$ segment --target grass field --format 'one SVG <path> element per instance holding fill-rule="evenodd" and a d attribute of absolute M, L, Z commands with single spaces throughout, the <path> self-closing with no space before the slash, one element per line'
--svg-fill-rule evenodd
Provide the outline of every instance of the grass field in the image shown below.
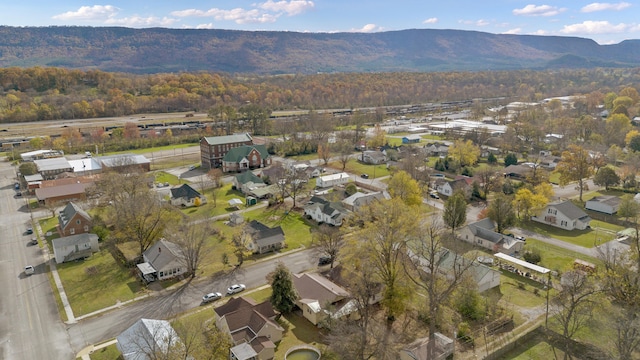
<path fill-rule="evenodd" d="M 257 220 L 269 226 L 281 226 L 285 234 L 285 239 L 288 249 L 295 249 L 304 246 L 311 246 L 311 229 L 315 226 L 306 221 L 300 213 L 289 211 L 283 206 L 278 207 L 266 208 L 254 210 L 244 213 L 244 217 L 247 222 L 251 220 Z"/>
<path fill-rule="evenodd" d="M 561 272 L 572 267 L 575 259 L 580 259 L 596 264 L 600 263 L 597 259 L 562 248 L 534 239 L 528 238 L 524 250 L 537 249 L 542 253 L 542 258 L 539 265 L 549 269 L 559 271 Z"/>
<path fill-rule="evenodd" d="M 181 209 L 184 214 L 191 217 L 216 216 L 238 210 L 238 208 L 230 207 L 228 201 L 232 199 L 239 199 L 244 202 L 245 196 L 239 191 L 231 189 L 233 184 L 229 183 L 217 189 L 208 189 L 203 192 L 203 194 L 207 199 L 207 203 L 198 207 L 192 207 Z M 239 209 L 245 209 L 245 205 L 240 205 Z M 214 203 L 214 198 L 213 194 L 215 190 L 215 205 Z"/>
<path fill-rule="evenodd" d="M 545 236 L 552 237 L 566 242 L 585 247 L 591 248 L 597 245 L 605 243 L 612 240 L 616 237 L 616 232 L 622 230 L 623 227 L 595 220 L 591 220 L 591 229 L 579 230 L 564 230 L 548 225 L 532 221 L 525 222 L 520 226 L 523 228 Z"/>
<path fill-rule="evenodd" d="M 350 173 L 358 175 L 363 174 L 367 174 L 371 180 L 372 179 L 387 176 L 390 174 L 385 164 L 377 165 L 370 165 L 361 163 L 355 159 L 350 159 L 347 165 L 345 170 Z M 328 164 L 331 167 L 338 170 L 342 170 L 342 164 L 339 162 L 333 162 Z"/>

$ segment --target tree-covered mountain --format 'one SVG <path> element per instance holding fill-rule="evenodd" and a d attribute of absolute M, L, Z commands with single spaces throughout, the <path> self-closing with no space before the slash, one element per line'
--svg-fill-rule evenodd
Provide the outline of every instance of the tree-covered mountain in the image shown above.
<path fill-rule="evenodd" d="M 600 45 L 589 39 L 569 37 L 495 34 L 470 31 L 417 29 L 374 33 L 315 33 L 156 28 L 138 29 L 115 27 L 7 27 L 0 27 L 0 66 L 52 66 L 138 73 L 148 73 L 203 70 L 236 73 L 278 74 L 287 73 L 476 70 L 490 70 L 609 67 L 640 67 L 640 40 L 629 40 L 613 45 Z"/>

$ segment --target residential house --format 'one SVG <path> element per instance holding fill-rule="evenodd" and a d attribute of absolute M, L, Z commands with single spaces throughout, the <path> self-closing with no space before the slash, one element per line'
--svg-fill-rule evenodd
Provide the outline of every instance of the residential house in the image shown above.
<path fill-rule="evenodd" d="M 421 338 L 416 340 L 400 351 L 400 356 L 399 360 L 444 360 L 454 353 L 454 341 L 448 337 L 438 332 L 434 333 L 435 351 L 435 356 L 429 356 L 429 345 L 430 341 L 429 337 Z"/>
<path fill-rule="evenodd" d="M 257 176 L 250 171 L 247 171 L 242 173 L 235 176 L 232 181 L 234 189 L 240 191 L 246 195 L 250 193 L 255 189 L 265 187 L 267 186 L 262 179 Z"/>
<path fill-rule="evenodd" d="M 318 177 L 316 181 L 316 187 L 321 188 L 332 187 L 337 185 L 344 184 L 350 181 L 350 175 L 344 172 L 338 173 Z"/>
<path fill-rule="evenodd" d="M 356 307 L 351 299 L 348 291 L 321 275 L 316 273 L 304 273 L 302 274 L 293 274 L 292 278 L 294 287 L 299 297 L 296 304 L 302 311 L 304 317 L 314 325 L 318 325 L 329 316 L 338 318 L 349 315 L 357 311 Z"/>
<path fill-rule="evenodd" d="M 267 184 L 277 184 L 279 180 L 286 178 L 286 168 L 280 163 L 278 162 L 273 164 L 270 167 L 261 169 L 259 177 Z"/>
<path fill-rule="evenodd" d="M 268 301 L 258 304 L 250 298 L 239 297 L 230 299 L 227 303 L 214 309 L 216 316 L 216 327 L 230 336 L 234 345 L 230 353 L 231 359 L 249 359 L 266 360 L 273 359 L 275 351 L 275 344 L 281 340 L 284 329 L 274 320 L 278 314 Z M 245 344 L 249 344 L 253 350 L 253 353 L 248 351 Z M 254 354 L 252 358 L 247 356 Z"/>
<path fill-rule="evenodd" d="M 271 157 L 267 150 L 265 145 L 243 145 L 231 149 L 226 153 L 222 159 L 222 172 L 238 172 L 252 169 L 261 168 L 271 165 Z"/>
<path fill-rule="evenodd" d="M 313 196 L 310 200 L 304 207 L 305 216 L 319 223 L 324 223 L 335 226 L 340 226 L 345 217 L 349 214 L 340 202 L 330 202 L 322 197 Z"/>
<path fill-rule="evenodd" d="M 39 159 L 33 161 L 36 166 L 37 172 L 41 174 L 44 179 L 55 179 L 57 175 L 66 172 L 73 172 L 73 167 L 69 163 L 64 157 L 55 158 Z"/>
<path fill-rule="evenodd" d="M 422 140 L 421 136 L 416 134 L 411 134 L 413 135 L 408 135 L 403 137 L 402 140 L 402 144 L 409 144 L 418 143 Z"/>
<path fill-rule="evenodd" d="M 130 170 L 135 171 L 140 170 L 146 172 L 150 172 L 150 160 L 145 157 L 145 156 L 137 154 L 116 154 L 114 155 L 102 156 L 93 158 L 99 163 L 103 170 L 112 170 L 122 172 L 126 172 Z"/>
<path fill-rule="evenodd" d="M 165 280 L 186 274 L 188 271 L 182 249 L 178 245 L 163 238 L 159 240 L 146 250 L 143 254 L 143 263 L 137 265 L 143 277 L 146 281 Z"/>
<path fill-rule="evenodd" d="M 529 166 L 525 165 L 510 165 L 505 167 L 503 171 L 505 177 L 513 178 L 520 180 L 524 180 L 528 177 L 533 173 L 533 169 Z"/>
<path fill-rule="evenodd" d="M 491 219 L 486 218 L 477 222 L 469 224 L 461 229 L 459 233 L 458 238 L 469 243 L 491 250 L 493 252 L 500 252 L 509 255 L 513 255 L 521 253 L 524 245 L 524 242 L 497 232 L 495 230 L 495 224 Z"/>
<path fill-rule="evenodd" d="M 99 251 L 98 237 L 96 234 L 85 233 L 57 238 L 52 240 L 52 245 L 54 252 L 54 257 L 57 263 L 61 263 L 86 258 Z"/>
<path fill-rule="evenodd" d="M 561 157 L 552 155 L 544 155 L 546 156 L 542 156 L 539 160 L 539 166 L 546 170 L 551 171 L 555 170 L 557 166 L 560 162 L 561 161 Z"/>
<path fill-rule="evenodd" d="M 587 201 L 585 205 L 586 209 L 600 212 L 611 215 L 616 213 L 618 210 L 622 201 L 619 197 L 607 195 L 597 196 Z"/>
<path fill-rule="evenodd" d="M 384 192 L 377 192 L 369 193 L 357 192 L 343 200 L 342 199 L 342 203 L 346 209 L 350 210 L 355 212 L 363 206 L 367 205 L 375 200 L 382 200 L 386 198 Z"/>
<path fill-rule="evenodd" d="M 568 200 L 561 202 L 548 204 L 538 215 L 532 217 L 531 219 L 538 222 L 556 227 L 567 230 L 583 230 L 588 228 L 590 223 L 591 219 L 585 212 L 570 201 Z"/>
<path fill-rule="evenodd" d="M 69 202 L 58 215 L 58 231 L 61 237 L 84 233 L 88 233 L 92 224 L 92 219 L 90 215 L 73 202 Z"/>
<path fill-rule="evenodd" d="M 261 254 L 272 251 L 278 250 L 285 247 L 285 237 L 282 228 L 279 226 L 271 228 L 256 220 L 252 220 L 246 225 L 244 236 L 248 237 L 246 240 L 247 248 L 254 253 Z"/>
<path fill-rule="evenodd" d="M 449 146 L 446 144 L 437 142 L 435 143 L 426 144 L 424 148 L 427 156 L 433 157 L 437 156 L 438 157 L 446 157 L 448 154 Z"/>
<path fill-rule="evenodd" d="M 361 157 L 361 161 L 366 164 L 374 164 L 372 165 L 384 164 L 387 160 L 385 154 L 380 151 L 377 151 L 370 150 L 366 151 L 363 151 Z"/>
<path fill-rule="evenodd" d="M 199 206 L 207 203 L 206 197 L 197 191 L 187 184 L 183 184 L 182 186 L 176 187 L 170 189 L 170 201 L 171 205 L 184 207 Z"/>
<path fill-rule="evenodd" d="M 441 179 L 436 180 L 435 184 L 435 188 L 437 192 L 441 194 L 449 197 L 453 195 L 457 191 L 462 191 L 465 196 L 465 198 L 469 198 L 471 194 L 472 188 L 470 185 L 468 180 L 464 178 L 459 178 L 459 179 L 448 181 Z"/>
<path fill-rule="evenodd" d="M 116 337 L 116 347 L 121 352 L 123 360 L 151 360 L 156 359 L 159 354 L 167 355 L 172 348 L 184 346 L 179 337 L 168 321 L 142 318 Z"/>
<path fill-rule="evenodd" d="M 223 157 L 232 149 L 240 146 L 249 145 L 253 145 L 253 139 L 247 132 L 242 134 L 239 134 L 223 136 L 209 137 L 203 137 L 200 141 L 200 148 L 202 168 L 209 171 L 212 168 L 221 167 Z"/>

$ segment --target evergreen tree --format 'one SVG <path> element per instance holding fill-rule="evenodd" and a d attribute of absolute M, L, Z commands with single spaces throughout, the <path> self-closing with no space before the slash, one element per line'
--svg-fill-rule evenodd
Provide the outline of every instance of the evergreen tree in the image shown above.
<path fill-rule="evenodd" d="M 292 277 L 290 272 L 283 262 L 278 262 L 275 270 L 269 274 L 268 278 L 271 282 L 272 292 L 270 299 L 271 303 L 275 309 L 282 313 L 290 313 L 294 308 L 297 297 L 297 294 L 293 286 Z"/>
<path fill-rule="evenodd" d="M 510 153 L 505 156 L 504 161 L 505 167 L 509 166 L 510 165 L 516 165 L 518 160 L 516 155 L 512 153 Z"/>

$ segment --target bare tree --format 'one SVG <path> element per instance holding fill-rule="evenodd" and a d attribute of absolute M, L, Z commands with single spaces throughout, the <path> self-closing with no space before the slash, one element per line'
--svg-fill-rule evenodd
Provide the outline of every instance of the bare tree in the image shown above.
<path fill-rule="evenodd" d="M 427 305 L 429 317 L 429 333 L 430 341 L 428 347 L 428 358 L 435 358 L 435 335 L 438 324 L 438 318 L 441 306 L 447 302 L 453 293 L 463 280 L 468 270 L 473 264 L 473 260 L 467 260 L 462 256 L 443 247 L 442 240 L 446 234 L 444 226 L 439 219 L 431 218 L 423 223 L 420 228 L 418 240 L 408 243 L 409 261 L 405 262 L 405 269 L 408 276 L 414 284 L 425 291 L 427 296 Z"/>
<path fill-rule="evenodd" d="M 213 229 L 207 219 L 201 219 L 189 222 L 188 218 L 184 217 L 179 223 L 174 223 L 176 225 L 169 229 L 171 238 L 180 248 L 183 256 L 183 260 L 189 274 L 193 279 L 197 274 L 197 270 L 207 253 L 206 243 L 209 237 L 215 234 L 219 234 L 217 230 Z"/>
<path fill-rule="evenodd" d="M 561 281 L 562 289 L 554 301 L 557 306 L 556 319 L 562 328 L 562 334 L 566 339 L 571 339 L 579 329 L 583 327 L 592 316 L 593 310 L 598 304 L 596 297 L 602 290 L 596 286 L 594 281 L 586 273 L 579 271 L 569 271 L 564 273 Z"/>
<path fill-rule="evenodd" d="M 188 355 L 185 350 L 184 344 L 176 332 L 168 322 L 161 320 L 157 320 L 141 319 L 128 335 L 127 340 L 124 351 L 137 357 L 153 360 L 161 360 L 188 359 Z"/>
<path fill-rule="evenodd" d="M 296 200 L 301 196 L 308 195 L 309 188 L 308 183 L 308 176 L 304 170 L 291 169 L 291 170 L 287 172 L 285 180 L 286 193 L 293 201 L 292 208 L 296 208 Z"/>
<path fill-rule="evenodd" d="M 316 244 L 330 257 L 330 268 L 334 268 L 334 263 L 337 259 L 339 252 L 342 247 L 343 243 L 343 235 L 339 228 L 333 227 L 325 224 L 320 226 L 313 234 L 313 239 Z"/>
<path fill-rule="evenodd" d="M 348 163 L 353 152 L 353 147 L 348 140 L 341 140 L 333 144 L 333 152 L 338 154 L 338 159 L 342 166 L 342 171 L 345 171 L 347 163 Z"/>
<path fill-rule="evenodd" d="M 223 175 L 222 171 L 218 168 L 211 168 L 207 173 L 207 177 L 210 181 L 212 185 L 212 192 L 211 190 L 213 204 L 215 208 L 217 205 L 217 201 L 216 190 L 221 187 L 222 187 L 222 177 Z M 204 189 L 201 190 L 204 191 Z"/>

